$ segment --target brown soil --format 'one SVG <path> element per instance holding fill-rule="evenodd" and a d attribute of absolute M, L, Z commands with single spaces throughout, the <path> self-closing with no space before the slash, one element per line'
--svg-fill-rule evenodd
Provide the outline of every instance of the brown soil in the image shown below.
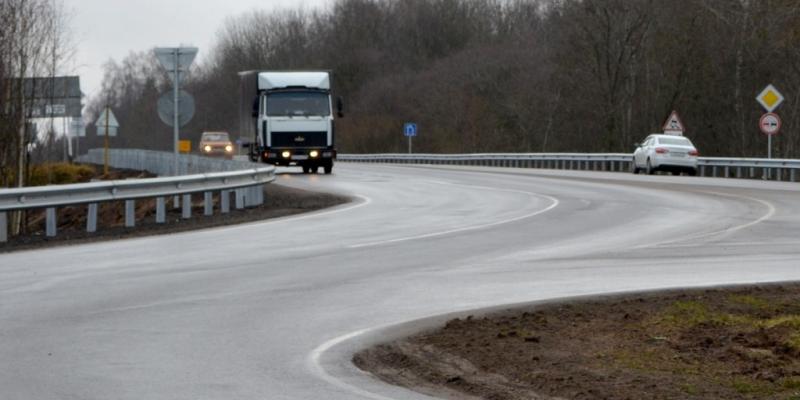
<path fill-rule="evenodd" d="M 478 317 L 451 320 L 440 329 L 362 351 L 353 358 L 356 365 L 391 383 L 447 398 L 526 399 L 800 399 L 800 283 L 686 291 L 569 302 L 556 305 L 545 305 Z"/>
<path fill-rule="evenodd" d="M 155 199 L 136 200 L 136 226 L 132 228 L 124 228 L 124 201 L 100 203 L 98 211 L 98 230 L 94 233 L 86 233 L 86 206 L 60 207 L 57 212 L 57 236 L 53 238 L 45 237 L 45 210 L 33 210 L 28 212 L 26 234 L 10 238 L 7 243 L 0 243 L 0 253 L 35 248 L 83 243 L 97 241 L 172 233 L 212 227 L 244 223 L 292 215 L 331 207 L 349 202 L 349 198 L 332 194 L 311 192 L 274 184 L 265 185 L 265 202 L 262 206 L 236 211 L 231 198 L 231 212 L 227 214 L 220 214 L 219 197 L 216 193 L 214 197 L 214 216 L 209 217 L 203 216 L 203 200 L 201 195 L 193 195 L 192 219 L 181 219 L 181 209 L 172 209 L 172 202 L 168 200 L 167 215 L 167 222 L 163 224 L 155 224 Z M 123 170 L 113 170 L 106 179 L 123 179 L 152 177 L 153 175 L 137 171 Z"/>

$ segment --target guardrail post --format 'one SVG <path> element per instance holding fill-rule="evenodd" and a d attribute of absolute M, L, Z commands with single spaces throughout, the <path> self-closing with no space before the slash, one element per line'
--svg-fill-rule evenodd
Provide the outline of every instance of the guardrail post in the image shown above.
<path fill-rule="evenodd" d="M 220 193 L 220 203 L 221 213 L 226 214 L 230 212 L 230 190 L 222 190 Z"/>
<path fill-rule="evenodd" d="M 191 194 L 185 194 L 181 197 L 183 197 L 182 202 L 183 202 L 182 209 L 182 218 L 185 219 L 190 219 L 191 217 L 191 206 L 192 208 L 191 199 Z"/>
<path fill-rule="evenodd" d="M 763 176 L 762 176 L 764 180 L 768 180 L 771 179 L 771 169 L 767 168 L 769 167 L 764 167 L 763 170 Z"/>
<path fill-rule="evenodd" d="M 135 227 L 135 200 L 125 200 L 125 227 L 130 228 Z"/>
<path fill-rule="evenodd" d="M 783 180 L 782 175 L 783 177 L 783 169 L 781 168 L 776 168 L 777 171 L 776 178 L 777 181 L 781 181 Z"/>
<path fill-rule="evenodd" d="M 252 207 L 256 205 L 256 194 L 254 190 L 254 187 L 247 187 L 245 190 L 245 206 L 249 208 L 250 207 Z"/>
<path fill-rule="evenodd" d="M 234 194 L 235 192 L 235 207 L 240 210 L 244 208 L 244 194 L 242 189 L 235 189 Z"/>
<path fill-rule="evenodd" d="M 0 243 L 3 243 L 7 242 L 8 238 L 8 228 L 7 213 L 5 212 L 0 212 Z"/>
<path fill-rule="evenodd" d="M 730 176 L 730 170 L 729 166 L 725 166 L 724 172 L 724 176 L 725 178 L 729 178 Z"/>
<path fill-rule="evenodd" d="M 793 168 L 791 169 L 790 170 L 790 181 L 792 182 L 796 182 L 796 170 L 797 169 Z"/>
<path fill-rule="evenodd" d="M 204 192 L 204 215 L 207 216 L 212 216 L 213 214 L 213 200 L 212 193 L 210 192 Z"/>
<path fill-rule="evenodd" d="M 743 178 L 742 173 L 742 169 L 741 167 L 737 167 L 736 170 L 736 178 L 740 178 L 739 179 Z"/>
<path fill-rule="evenodd" d="M 173 197 L 173 208 L 176 209 L 180 208 L 180 196 L 176 195 L 174 196 Z"/>
<path fill-rule="evenodd" d="M 166 222 L 166 201 L 165 197 L 156 197 L 156 224 L 162 224 Z"/>
<path fill-rule="evenodd" d="M 87 209 L 87 225 L 86 229 L 88 233 L 93 233 L 97 231 L 97 221 L 98 203 L 89 203 Z"/>
<path fill-rule="evenodd" d="M 46 237 L 55 237 L 57 232 L 57 222 L 56 209 L 52 207 L 46 209 Z"/>

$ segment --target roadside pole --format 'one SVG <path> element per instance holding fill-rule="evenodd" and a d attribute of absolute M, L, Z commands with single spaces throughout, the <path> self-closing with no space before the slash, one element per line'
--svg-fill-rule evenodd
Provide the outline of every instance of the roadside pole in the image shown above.
<path fill-rule="evenodd" d="M 195 111 L 193 98 L 181 90 L 182 81 L 187 75 L 190 67 L 199 49 L 191 47 L 155 48 L 156 58 L 168 74 L 173 83 L 172 96 L 166 93 L 158 100 L 158 110 L 159 116 L 164 123 L 173 127 L 173 175 L 179 175 L 179 162 L 180 146 L 179 139 L 181 126 L 185 125 L 193 116 Z"/>
<path fill-rule="evenodd" d="M 107 104 L 106 108 L 105 119 L 104 127 L 105 125 L 104 146 L 104 176 L 108 177 L 109 171 L 109 126 L 110 108 Z"/>
<path fill-rule="evenodd" d="M 180 61 L 179 56 L 180 48 L 174 48 L 174 78 L 173 93 L 174 105 L 173 128 L 174 159 L 173 166 L 174 176 L 179 176 L 179 100 L 179 89 L 180 83 L 179 79 Z"/>
<path fill-rule="evenodd" d="M 772 135 L 768 135 L 768 159 L 772 159 Z"/>
<path fill-rule="evenodd" d="M 412 154 L 412 143 L 413 137 L 417 136 L 418 131 L 416 123 L 409 122 L 404 124 L 404 129 L 403 127 L 404 134 L 408 139 L 408 154 Z"/>

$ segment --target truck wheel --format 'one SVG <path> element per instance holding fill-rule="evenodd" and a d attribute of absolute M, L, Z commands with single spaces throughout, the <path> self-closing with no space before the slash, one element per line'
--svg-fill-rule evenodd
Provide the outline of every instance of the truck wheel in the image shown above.
<path fill-rule="evenodd" d="M 329 164 L 324 166 L 324 170 L 325 174 L 331 174 L 332 172 L 333 165 L 331 164 Z"/>
<path fill-rule="evenodd" d="M 303 173 L 305 174 L 309 174 L 311 172 L 311 168 L 307 166 L 302 166 Z"/>

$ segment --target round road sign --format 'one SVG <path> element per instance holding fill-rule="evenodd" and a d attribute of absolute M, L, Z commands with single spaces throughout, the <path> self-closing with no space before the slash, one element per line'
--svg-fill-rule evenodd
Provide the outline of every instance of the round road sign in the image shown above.
<path fill-rule="evenodd" d="M 769 136 L 776 135 L 780 130 L 782 123 L 781 119 L 777 114 L 773 113 L 765 113 L 760 119 L 759 125 L 762 132 Z"/>

